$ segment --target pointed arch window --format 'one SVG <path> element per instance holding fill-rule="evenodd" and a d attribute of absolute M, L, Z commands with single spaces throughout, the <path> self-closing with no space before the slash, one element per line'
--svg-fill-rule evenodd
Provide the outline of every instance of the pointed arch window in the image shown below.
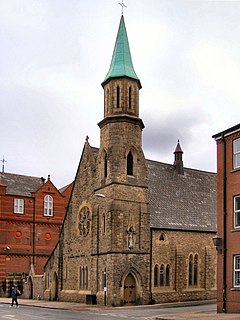
<path fill-rule="evenodd" d="M 154 287 L 157 287 L 158 285 L 158 265 L 156 264 L 154 268 Z"/>
<path fill-rule="evenodd" d="M 194 255 L 190 254 L 189 259 L 189 275 L 188 273 L 189 279 L 189 286 L 192 286 L 193 284 L 193 280 L 192 282 L 193 278 L 193 256 Z"/>
<path fill-rule="evenodd" d="M 199 255 L 195 254 L 194 259 L 194 272 L 193 277 L 194 275 L 193 284 L 195 286 L 197 286 L 198 282 L 198 256 Z"/>
<path fill-rule="evenodd" d="M 120 88 L 118 84 L 117 89 L 117 98 L 116 96 L 117 100 L 117 108 L 120 108 Z"/>
<path fill-rule="evenodd" d="M 160 268 L 160 286 L 164 286 L 164 265 L 162 264 Z"/>
<path fill-rule="evenodd" d="M 129 101 L 128 106 L 130 110 L 132 107 L 132 89 L 133 88 L 129 87 L 129 97 L 128 95 Z"/>
<path fill-rule="evenodd" d="M 133 175 L 133 156 L 131 150 L 128 154 L 127 159 L 127 175 Z"/>
<path fill-rule="evenodd" d="M 161 241 L 165 241 L 166 239 L 166 237 L 164 233 L 161 233 L 159 237 L 160 242 Z"/>
<path fill-rule="evenodd" d="M 107 159 L 107 155 L 105 155 L 104 162 L 104 176 L 106 179 L 108 172 L 108 166 Z"/>
<path fill-rule="evenodd" d="M 103 213 L 102 220 L 102 234 L 105 234 L 106 230 L 106 215 L 107 214 Z"/>
<path fill-rule="evenodd" d="M 166 275 L 165 284 L 166 286 L 170 286 L 170 266 L 171 265 L 167 264 L 166 269 Z"/>
<path fill-rule="evenodd" d="M 53 199 L 51 195 L 46 195 L 44 198 L 44 216 L 53 216 Z"/>
<path fill-rule="evenodd" d="M 86 265 L 85 272 L 85 288 L 88 289 L 88 268 Z"/>

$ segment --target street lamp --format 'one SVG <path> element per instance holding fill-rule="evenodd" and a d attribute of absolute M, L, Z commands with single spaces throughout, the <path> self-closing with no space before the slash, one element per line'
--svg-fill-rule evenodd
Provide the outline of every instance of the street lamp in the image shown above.
<path fill-rule="evenodd" d="M 217 251 L 219 251 L 220 254 L 222 250 L 222 238 L 218 235 L 217 235 L 213 237 L 213 241 L 214 245 L 215 246 Z"/>

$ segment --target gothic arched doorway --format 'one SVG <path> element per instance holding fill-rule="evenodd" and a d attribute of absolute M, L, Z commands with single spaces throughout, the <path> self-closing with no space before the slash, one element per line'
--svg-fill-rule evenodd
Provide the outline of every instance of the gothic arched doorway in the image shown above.
<path fill-rule="evenodd" d="M 124 305 L 135 305 L 136 303 L 136 282 L 134 276 L 130 273 L 129 273 L 125 280 L 124 285 Z"/>

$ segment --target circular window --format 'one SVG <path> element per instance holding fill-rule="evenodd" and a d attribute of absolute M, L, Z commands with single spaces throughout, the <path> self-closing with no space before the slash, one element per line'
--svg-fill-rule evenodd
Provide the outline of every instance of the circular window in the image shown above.
<path fill-rule="evenodd" d="M 89 234 L 91 226 L 91 215 L 90 211 L 88 207 L 83 207 L 80 212 L 79 215 L 79 229 L 80 235 L 84 236 L 85 237 Z"/>

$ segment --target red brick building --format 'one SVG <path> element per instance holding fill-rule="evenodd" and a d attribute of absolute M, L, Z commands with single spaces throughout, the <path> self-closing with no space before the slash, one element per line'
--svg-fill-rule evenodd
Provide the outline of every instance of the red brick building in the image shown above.
<path fill-rule="evenodd" d="M 71 185 L 64 188 L 60 192 L 51 181 L 49 175 L 47 181 L 43 178 L 1 172 L 0 175 L 0 281 L 2 294 L 8 294 L 9 288 L 13 281 L 19 284 L 25 276 L 29 272 L 31 263 L 34 265 L 36 274 L 42 274 L 44 265 L 56 244 L 57 243 L 65 212 L 71 190 Z"/>
<path fill-rule="evenodd" d="M 217 204 L 218 216 L 217 223 L 218 237 L 215 239 L 218 252 L 218 270 L 217 283 L 218 287 L 217 300 L 217 306 L 218 312 L 236 313 L 240 313 L 240 124 L 237 125 L 217 134 L 213 136 L 217 143 L 217 191 L 218 199 Z"/>

